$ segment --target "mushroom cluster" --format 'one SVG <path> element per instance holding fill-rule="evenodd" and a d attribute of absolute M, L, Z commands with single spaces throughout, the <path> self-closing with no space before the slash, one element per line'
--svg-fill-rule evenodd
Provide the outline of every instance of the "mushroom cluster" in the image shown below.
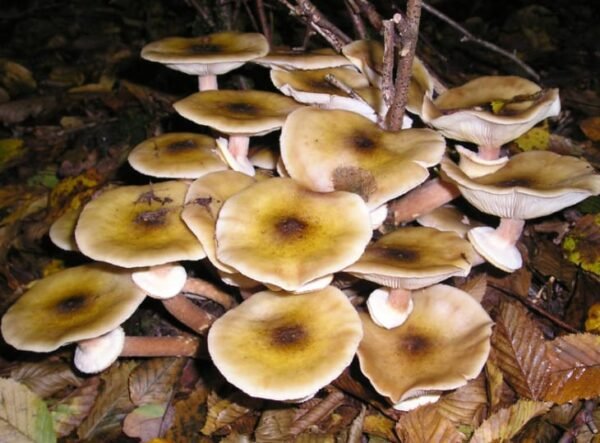
<path fill-rule="evenodd" d="M 144 58 L 199 77 L 200 91 L 174 103 L 175 111 L 212 134 L 172 133 L 150 138 L 132 149 L 128 161 L 137 172 L 151 177 L 152 183 L 140 186 L 111 186 L 80 210 L 56 221 L 50 236 L 57 246 L 83 254 L 94 262 L 44 278 L 23 294 L 1 319 L 4 339 L 15 348 L 43 353 L 76 342 L 75 363 L 81 371 L 100 372 L 120 355 L 150 355 L 147 350 L 133 351 L 120 325 L 135 311 L 146 295 L 162 299 L 163 306 L 197 335 L 206 338 L 213 363 L 230 383 L 251 396 L 282 401 L 304 401 L 339 376 L 355 357 L 375 389 L 398 409 L 406 410 L 437 399 L 445 391 L 455 389 L 479 374 L 489 354 L 492 321 L 478 302 L 468 294 L 444 282 L 455 276 L 464 277 L 483 260 L 509 272 L 522 265 L 515 245 L 526 219 L 543 216 L 600 192 L 600 178 L 584 160 L 536 151 L 498 159 L 501 145 L 559 110 L 558 92 L 515 77 L 484 77 L 437 95 L 425 66 L 416 60 L 409 90 L 408 111 L 431 127 L 391 131 L 382 126 L 385 115 L 381 87 L 383 46 L 377 41 L 356 41 L 342 48 L 341 55 L 326 49 L 303 53 L 270 49 L 262 35 L 227 32 L 196 38 L 175 37 L 148 44 L 141 53 Z M 381 226 L 391 204 L 427 182 L 431 169 L 441 163 L 441 186 L 454 186 L 477 209 L 502 218 L 496 231 L 464 217 L 456 208 L 441 208 L 418 219 L 424 226 Z M 279 92 L 217 89 L 216 76 L 240 67 L 247 62 L 271 68 L 270 78 Z M 271 150 L 272 159 L 255 168 L 250 159 L 250 139 L 281 129 L 280 146 Z M 191 286 L 220 302 L 228 312 L 216 319 L 185 297 L 185 288 Z M 459 146 L 459 165 L 446 156 L 446 137 L 479 145 L 479 155 Z M 177 337 L 164 355 L 194 355 L 198 345 Z M 195 276 L 208 275 L 230 288 L 231 298 Z M 22 323 L 36 324 L 36 318 L 46 318 L 43 330 L 20 328 Z M 88 355 L 110 355 L 109 363 L 87 363 Z"/>

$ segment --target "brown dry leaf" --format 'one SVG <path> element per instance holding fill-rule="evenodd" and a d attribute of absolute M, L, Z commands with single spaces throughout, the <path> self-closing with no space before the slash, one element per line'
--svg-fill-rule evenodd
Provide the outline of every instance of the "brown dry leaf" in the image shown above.
<path fill-rule="evenodd" d="M 341 432 L 346 435 L 344 435 L 346 443 L 361 443 L 364 425 L 364 421 L 366 416 L 367 411 L 367 407 L 364 405 L 362 405 L 358 414 L 351 423 L 349 427 Z"/>
<path fill-rule="evenodd" d="M 587 138 L 593 141 L 600 141 L 600 116 L 593 117 L 587 118 L 580 122 L 579 125 L 580 128 Z"/>
<path fill-rule="evenodd" d="M 503 276 L 499 278 L 488 276 L 487 280 L 490 286 L 502 289 L 511 294 L 514 294 L 523 297 L 527 297 L 529 289 L 531 285 L 532 274 L 524 267 L 522 267 L 515 272 Z"/>
<path fill-rule="evenodd" d="M 425 443 L 434 442 L 459 443 L 465 441 L 465 436 L 456 429 L 450 420 L 446 418 L 439 413 L 434 405 L 427 405 L 409 412 L 400 419 L 396 425 L 396 431 L 400 439 L 404 443 Z"/>
<path fill-rule="evenodd" d="M 551 408 L 551 403 L 525 400 L 519 400 L 516 404 L 508 408 L 499 411 L 488 418 L 474 433 L 470 443 L 479 443 L 502 442 L 508 441 L 516 435 L 524 425 L 534 418 L 547 412 Z"/>
<path fill-rule="evenodd" d="M 582 217 L 576 222 L 572 230 L 565 237 L 563 243 L 563 249 L 566 253 L 567 259 L 586 270 L 592 272 L 597 275 L 600 275 L 600 215 L 590 214 Z"/>
<path fill-rule="evenodd" d="M 158 437 L 161 431 L 163 421 L 167 410 L 167 406 L 163 404 L 146 403 L 130 412 L 125 418 L 123 422 L 123 431 L 127 436 L 140 438 L 142 442 L 146 442 Z"/>
<path fill-rule="evenodd" d="M 393 442 L 398 441 L 394 431 L 395 426 L 395 422 L 382 414 L 374 410 L 369 410 L 364 419 L 363 426 L 363 432 L 370 435 L 380 437 Z"/>
<path fill-rule="evenodd" d="M 208 397 L 207 404 L 208 409 L 206 421 L 203 427 L 200 431 L 205 435 L 210 436 L 217 430 L 232 423 L 252 410 L 250 406 L 255 407 L 260 407 L 260 401 L 252 399 L 244 394 L 237 392 L 226 398 L 219 397 L 215 392 L 211 392 Z"/>
<path fill-rule="evenodd" d="M 0 104 L 0 123 L 4 123 L 6 125 L 12 125 L 20 123 L 30 117 L 36 118 L 42 114 L 49 114 L 57 108 L 58 104 L 56 97 L 52 96 L 43 96 L 41 97 L 32 97 L 19 100 L 15 100 Z"/>
<path fill-rule="evenodd" d="M 558 403 L 563 403 L 579 399 L 589 399 L 600 395 L 600 336 L 586 333 L 587 334 L 573 334 L 560 337 L 547 343 L 548 357 L 550 364 L 550 373 L 548 389 L 545 395 L 546 400 Z"/>
<path fill-rule="evenodd" d="M 79 386 L 83 380 L 74 374 L 69 365 L 63 362 L 51 361 L 45 361 L 31 363 L 23 363 L 11 371 L 10 378 L 23 384 L 40 397 L 45 398 L 69 386 Z"/>
<path fill-rule="evenodd" d="M 536 234 L 532 236 L 532 242 L 536 252 L 530 254 L 531 261 L 529 265 L 544 276 L 553 276 L 561 283 L 568 285 L 575 280 L 577 272 L 577 267 L 563 257 L 562 251 L 550 240 L 540 235 Z"/>
<path fill-rule="evenodd" d="M 174 404 L 175 409 L 172 426 L 167 431 L 164 437 L 174 442 L 199 443 L 212 443 L 211 439 L 201 434 L 200 430 L 205 419 L 206 415 L 206 407 L 205 403 L 208 395 L 205 388 L 200 387 L 191 393 L 189 397 Z"/>
<path fill-rule="evenodd" d="M 486 363 L 486 372 L 488 383 L 488 388 L 490 407 L 490 412 L 493 413 L 500 409 L 512 405 L 516 400 L 516 396 L 514 392 L 505 381 L 502 371 L 497 367 L 490 358 Z"/>
<path fill-rule="evenodd" d="M 456 285 L 457 288 L 463 290 L 469 294 L 475 299 L 480 302 L 481 302 L 485 294 L 487 287 L 487 275 L 484 273 L 478 273 L 480 274 L 471 275 L 463 282 Z"/>
<path fill-rule="evenodd" d="M 4 59 L 3 58 L 0 62 L 0 85 L 7 89 L 11 96 L 14 96 L 33 92 L 37 88 L 37 84 L 30 70 L 18 63 Z"/>
<path fill-rule="evenodd" d="M 83 440 L 102 437 L 108 440 L 110 435 L 120 432 L 122 419 L 135 407 L 129 397 L 128 383 L 129 377 L 136 365 L 134 362 L 118 362 L 101 375 L 104 385 L 90 413 L 81 424 L 77 431 L 77 435 Z"/>
<path fill-rule="evenodd" d="M 521 397 L 537 400 L 542 398 L 546 388 L 546 382 L 549 363 L 547 359 L 545 341 L 540 330 L 524 308 L 520 304 L 504 302 L 501 306 L 495 329 L 491 339 L 493 360 L 502 371 L 507 381 Z"/>
<path fill-rule="evenodd" d="M 262 413 L 257 427 L 255 431 L 255 435 L 256 443 L 277 443 L 285 441 L 289 441 L 289 431 L 296 418 L 302 413 L 298 410 L 293 408 L 285 408 L 287 409 L 271 410 L 266 410 Z"/>
<path fill-rule="evenodd" d="M 165 404 L 170 400 L 175 383 L 178 378 L 186 360 L 183 358 L 154 358 L 146 361 L 137 366 L 131 374 L 129 382 L 129 389 L 132 402 L 137 406 L 139 406 L 150 403 L 155 404 Z"/>
<path fill-rule="evenodd" d="M 65 436 L 71 433 L 87 416 L 94 405 L 98 392 L 100 381 L 100 377 L 93 377 L 86 380 L 76 389 L 67 396 L 54 405 L 50 409 L 54 424 L 54 428 L 58 436 Z"/>
<path fill-rule="evenodd" d="M 435 405 L 439 413 L 450 421 L 455 425 L 463 424 L 475 427 L 479 426 L 485 414 L 487 406 L 487 396 L 484 376 L 481 375 L 470 381 L 464 386 L 442 397 Z"/>

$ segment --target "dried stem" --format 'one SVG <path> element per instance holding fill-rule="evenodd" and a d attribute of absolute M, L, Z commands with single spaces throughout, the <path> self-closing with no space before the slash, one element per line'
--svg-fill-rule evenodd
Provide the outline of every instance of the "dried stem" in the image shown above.
<path fill-rule="evenodd" d="M 120 356 L 123 357 L 195 357 L 198 353 L 200 349 L 200 341 L 197 337 L 187 336 L 165 336 L 159 337 L 131 336 L 127 336 L 122 350 Z"/>
<path fill-rule="evenodd" d="M 394 20 L 385 20 L 383 23 L 383 28 L 384 50 L 382 70 L 382 85 L 381 85 L 384 102 L 387 109 L 391 106 L 394 95 L 394 89 L 393 78 L 395 62 L 395 57 L 396 35 Z"/>
<path fill-rule="evenodd" d="M 355 32 L 359 39 L 367 39 L 368 35 L 365 24 L 362 19 L 360 15 L 360 11 L 354 0 L 345 0 L 345 5 L 349 12 L 350 17 L 352 21 Z"/>
<path fill-rule="evenodd" d="M 422 8 L 431 14 L 437 17 L 451 26 L 463 34 L 461 41 L 470 41 L 484 47 L 505 57 L 511 60 L 518 65 L 533 78 L 537 81 L 541 80 L 539 74 L 527 64 L 521 60 L 514 54 L 489 42 L 475 36 L 462 26 L 440 11 L 425 2 L 422 2 Z"/>
<path fill-rule="evenodd" d="M 188 278 L 181 292 L 186 296 L 193 294 L 209 299 L 221 305 L 226 309 L 230 309 L 236 305 L 235 300 L 227 293 L 219 289 L 214 285 L 208 282 L 198 278 Z"/>
<path fill-rule="evenodd" d="M 407 5 L 406 16 L 399 19 L 395 15 L 394 20 L 397 24 L 398 31 L 400 35 L 402 46 L 398 53 L 399 57 L 399 62 L 394 85 L 394 96 L 389 110 L 386 116 L 386 125 L 389 130 L 393 131 L 397 131 L 401 129 L 408 96 L 408 91 L 412 70 L 412 65 L 417 43 L 421 8 L 421 0 L 408 0 Z"/>
<path fill-rule="evenodd" d="M 317 423 L 340 405 L 344 399 L 344 394 L 336 389 L 325 397 L 322 401 L 299 418 L 293 423 L 288 432 L 290 436 L 295 436 L 301 433 L 313 425 Z"/>
<path fill-rule="evenodd" d="M 262 31 L 263 34 L 269 43 L 270 45 L 272 42 L 271 29 L 268 22 L 266 14 L 263 0 L 256 0 L 256 8 Z"/>
<path fill-rule="evenodd" d="M 381 32 L 383 28 L 383 21 L 381 17 L 374 6 L 367 0 L 355 0 L 361 12 L 367 19 L 370 22 L 371 26 L 379 32 Z"/>
<path fill-rule="evenodd" d="M 435 178 L 424 183 L 424 184 L 389 204 L 388 210 L 392 217 L 394 225 L 399 225 L 400 223 L 412 221 L 418 217 L 431 211 L 449 202 L 460 195 L 460 192 L 454 184 L 442 181 L 438 178 Z"/>
<path fill-rule="evenodd" d="M 190 300 L 180 293 L 177 296 L 167 299 L 161 301 L 169 313 L 170 313 L 181 322 L 198 334 L 203 334 L 210 326 L 215 319 L 214 317 L 206 312 Z"/>

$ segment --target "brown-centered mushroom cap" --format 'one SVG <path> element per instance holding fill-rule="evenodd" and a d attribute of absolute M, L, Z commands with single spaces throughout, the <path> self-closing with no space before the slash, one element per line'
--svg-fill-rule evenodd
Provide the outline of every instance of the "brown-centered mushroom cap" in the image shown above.
<path fill-rule="evenodd" d="M 263 135 L 280 128 L 283 124 L 288 114 L 294 110 L 302 106 L 292 99 L 276 93 L 262 91 L 242 90 L 215 90 L 196 93 L 177 102 L 173 105 L 177 112 L 185 118 L 201 125 L 206 125 L 226 134 L 253 135 Z"/>
<path fill-rule="evenodd" d="M 396 132 L 385 131 L 369 120 L 352 112 L 336 110 L 322 110 L 315 108 L 303 108 L 291 113 L 282 129 L 281 142 L 281 153 L 286 169 L 290 176 L 308 188 L 323 192 L 342 190 L 358 193 L 366 202 L 370 209 L 375 209 L 388 201 L 405 193 L 426 180 L 429 175 L 427 168 L 439 162 L 445 150 L 445 141 L 437 132 L 427 129 L 409 129 Z"/>
<path fill-rule="evenodd" d="M 564 156 L 548 151 L 530 151 L 515 155 L 503 166 L 491 174 L 470 178 L 455 164 L 449 159 L 442 160 L 442 173 L 445 179 L 456 184 L 465 198 L 481 211 L 501 217 L 525 220 L 550 214 L 577 203 L 590 196 L 600 194 L 600 177 L 588 162 L 571 156 Z"/>
<path fill-rule="evenodd" d="M 37 282 L 12 305 L 2 318 L 1 332 L 5 341 L 18 349 L 39 352 L 50 352 L 66 344 L 99 336 L 113 330 L 130 317 L 145 298 L 145 293 L 132 282 L 130 272 L 105 265 L 95 264 L 81 266 L 60 271 Z"/>
<path fill-rule="evenodd" d="M 103 261 L 125 267 L 151 266 L 183 260 L 197 260 L 206 257 L 202 247 L 194 235 L 181 220 L 184 198 L 188 188 L 186 183 L 179 181 L 169 181 L 145 186 L 123 186 L 106 191 L 85 206 L 80 216 L 75 232 L 75 237 L 80 250 L 84 254 L 96 260 Z"/>
<path fill-rule="evenodd" d="M 262 34 L 253 33 L 222 32 L 204 36 L 191 38 L 175 37 L 170 37 L 148 44 L 142 49 L 141 56 L 144 59 L 165 64 L 171 68 L 193 75 L 223 74 L 237 68 L 247 61 L 266 55 L 269 49 L 268 42 Z"/>
<path fill-rule="evenodd" d="M 338 271 L 351 264 L 360 257 L 372 234 L 368 209 L 362 200 L 354 194 L 345 192 L 320 193 L 308 190 L 290 178 L 272 178 L 252 185 L 227 199 L 219 212 L 216 225 L 217 259 L 253 279 L 293 292 L 312 281 Z"/>
<path fill-rule="evenodd" d="M 361 322 L 354 308 L 346 296 L 338 288 L 328 287 L 319 291 L 303 294 L 280 294 L 269 291 L 257 293 L 215 321 L 208 333 L 208 349 L 215 365 L 228 381 L 251 396 L 276 400 L 295 400 L 311 396 L 338 376 L 352 361 L 362 335 Z"/>
<path fill-rule="evenodd" d="M 359 313 L 363 322 L 364 336 L 359 347 L 358 354 L 361 369 L 379 393 L 388 397 L 395 403 L 407 400 L 425 393 L 458 388 L 479 374 L 489 355 L 492 321 L 479 303 L 468 294 L 458 289 L 444 285 L 436 285 L 414 293 L 414 310 L 403 325 L 392 329 L 386 329 L 375 325 L 367 313 Z"/>
<path fill-rule="evenodd" d="M 403 227 L 384 235 L 368 246 L 360 259 L 345 269 L 345 271 L 365 279 L 393 288 L 416 289 L 434 284 L 453 276 L 466 276 L 470 272 L 471 266 L 475 258 L 475 252 L 468 241 L 453 232 L 446 232 L 426 227 Z"/>
<path fill-rule="evenodd" d="M 185 206 L 182 213 L 182 219 L 198 239 L 202 245 L 211 263 L 220 270 L 230 273 L 235 272 L 233 268 L 222 263 L 217 258 L 215 252 L 215 225 L 218 214 L 224 202 L 230 197 L 254 183 L 255 179 L 240 172 L 229 170 L 208 174 L 194 181 L 189 188 L 185 200 Z"/>
<path fill-rule="evenodd" d="M 544 91 L 537 85 L 523 78 L 512 76 L 485 76 L 473 80 L 457 88 L 448 89 L 433 101 L 426 97 L 424 101 L 421 116 L 425 122 L 430 123 L 446 137 L 475 143 L 480 146 L 497 147 L 517 138 L 545 118 L 557 115 L 560 111 L 560 100 L 556 88 Z M 502 109 L 496 113 L 486 109 L 494 100 L 505 103 Z"/>
<path fill-rule="evenodd" d="M 137 145 L 129 154 L 128 161 L 134 169 L 146 175 L 163 178 L 196 178 L 211 172 L 227 169 L 227 165 L 219 156 L 215 140 L 211 137 L 202 134 L 186 133 L 170 133 L 148 139 Z"/>

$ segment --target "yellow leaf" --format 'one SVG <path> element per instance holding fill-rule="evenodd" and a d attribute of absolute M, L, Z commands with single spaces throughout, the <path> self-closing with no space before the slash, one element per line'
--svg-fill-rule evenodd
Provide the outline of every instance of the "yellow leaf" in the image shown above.
<path fill-rule="evenodd" d="M 8 138 L 6 139 L 0 139 L 0 170 L 4 169 L 9 163 L 11 161 L 21 156 L 24 152 L 24 144 L 23 140 L 15 138 Z"/>
<path fill-rule="evenodd" d="M 534 127 L 516 139 L 514 142 L 521 151 L 542 150 L 548 150 L 550 139 L 550 135 L 548 123 L 546 121 L 540 126 Z"/>
<path fill-rule="evenodd" d="M 585 322 L 585 328 L 586 332 L 594 333 L 596 334 L 600 334 L 600 303 L 594 303 L 589 309 L 587 314 L 587 318 Z"/>

